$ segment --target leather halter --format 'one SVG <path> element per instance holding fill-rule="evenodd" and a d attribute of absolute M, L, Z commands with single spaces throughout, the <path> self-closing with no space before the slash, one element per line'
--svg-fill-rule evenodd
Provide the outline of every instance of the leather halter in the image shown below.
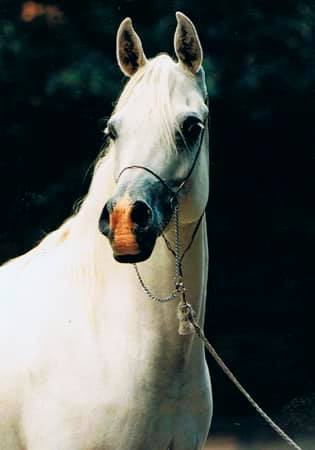
<path fill-rule="evenodd" d="M 204 127 L 201 133 L 199 145 L 194 159 L 192 164 L 187 174 L 180 182 L 179 187 L 175 190 L 171 189 L 166 181 L 151 169 L 145 166 L 139 165 L 132 165 L 124 167 L 120 172 L 115 181 L 117 185 L 120 178 L 124 172 L 130 169 L 141 169 L 147 172 L 153 176 L 163 185 L 170 195 L 170 201 L 173 211 L 178 202 L 178 194 L 186 184 L 193 172 L 200 155 L 203 142 L 204 135 L 205 129 L 209 127 L 209 122 L 208 118 L 203 122 L 202 122 Z M 208 95 L 205 99 L 205 103 L 208 107 Z M 202 218 L 204 211 L 201 216 Z"/>

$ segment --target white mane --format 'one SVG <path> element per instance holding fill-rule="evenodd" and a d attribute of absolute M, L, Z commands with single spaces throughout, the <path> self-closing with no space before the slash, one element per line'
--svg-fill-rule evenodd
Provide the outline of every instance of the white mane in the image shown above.
<path fill-rule="evenodd" d="M 101 154 L 95 168 L 89 191 L 77 212 L 56 230 L 50 233 L 34 248 L 29 252 L 12 260 L 1 269 L 22 270 L 32 264 L 41 264 L 41 260 L 46 261 L 48 256 L 55 250 L 62 254 L 75 256 L 72 260 L 74 270 L 79 269 L 80 261 L 85 264 L 92 264 L 94 273 L 95 267 L 100 267 L 95 258 L 98 254 L 97 247 L 102 244 L 102 237 L 98 232 L 98 221 L 103 207 L 115 186 L 111 153 L 109 148 L 105 155 Z M 175 149 L 175 133 L 178 127 L 171 101 L 171 93 L 175 83 L 177 65 L 167 54 L 162 54 L 150 60 L 129 79 L 118 100 L 113 114 L 117 113 L 126 108 L 130 109 L 139 121 L 139 127 L 144 114 L 149 115 L 152 121 L 152 126 L 159 128 L 159 132 L 167 148 L 171 150 Z M 91 253 L 91 259 L 87 258 L 87 253 Z"/>
<path fill-rule="evenodd" d="M 164 142 L 167 149 L 172 150 L 176 150 L 175 133 L 178 128 L 175 115 L 171 101 L 171 95 L 175 82 L 175 76 L 178 75 L 177 68 L 177 64 L 166 54 L 162 54 L 150 60 L 132 76 L 126 85 L 118 101 L 113 114 L 117 113 L 126 108 L 130 109 L 133 115 L 136 114 L 140 126 L 144 115 L 149 116 L 155 129 L 157 128 L 159 134 Z"/>
<path fill-rule="evenodd" d="M 118 100 L 112 115 L 120 113 L 123 110 L 128 108 L 133 117 L 139 124 L 140 130 L 143 117 L 150 117 L 152 125 L 158 133 L 164 143 L 166 149 L 172 152 L 176 150 L 175 134 L 179 127 L 171 100 L 171 94 L 176 81 L 176 76 L 180 76 L 176 63 L 167 54 L 162 54 L 150 60 L 131 77 L 124 88 Z M 79 211 L 80 220 L 84 223 L 96 226 L 104 205 L 110 194 L 115 188 L 115 182 L 113 178 L 113 171 L 111 146 L 110 144 L 103 155 L 102 152 L 95 166 L 94 173 L 89 192 L 83 202 Z"/>

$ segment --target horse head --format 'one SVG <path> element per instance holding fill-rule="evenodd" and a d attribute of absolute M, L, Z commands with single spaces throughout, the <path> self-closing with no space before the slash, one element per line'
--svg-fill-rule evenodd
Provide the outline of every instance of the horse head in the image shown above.
<path fill-rule="evenodd" d="M 207 202 L 209 187 L 208 166 L 207 93 L 202 65 L 203 53 L 196 29 L 191 21 L 183 14 L 178 12 L 174 44 L 177 62 L 173 61 L 168 55 L 162 54 L 152 59 L 146 58 L 141 41 L 134 29 L 129 17 L 120 24 L 117 35 L 117 55 L 118 63 L 122 71 L 129 79 L 106 126 L 105 132 L 109 149 L 114 159 L 114 176 L 116 183 L 115 190 L 104 206 L 99 222 L 99 230 L 109 238 L 115 259 L 120 262 L 137 262 L 146 260 L 151 255 L 157 238 L 166 228 L 171 218 L 176 204 L 180 204 L 180 224 L 195 223 L 202 214 Z"/>

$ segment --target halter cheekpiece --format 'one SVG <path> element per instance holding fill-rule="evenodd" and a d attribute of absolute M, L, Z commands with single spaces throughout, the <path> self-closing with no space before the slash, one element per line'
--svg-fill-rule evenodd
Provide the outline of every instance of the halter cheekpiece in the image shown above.
<path fill-rule="evenodd" d="M 151 169 L 141 165 L 132 165 L 124 167 L 120 172 L 116 180 L 116 184 L 124 172 L 131 169 L 142 169 L 154 177 L 160 182 L 170 195 L 170 200 L 172 211 L 172 216 L 175 222 L 175 246 L 173 249 L 170 243 L 162 232 L 161 234 L 168 249 L 172 253 L 175 258 L 175 266 L 174 289 L 169 295 L 162 297 L 155 295 L 151 291 L 146 285 L 140 273 L 137 264 L 133 264 L 140 285 L 148 298 L 156 302 L 161 303 L 169 302 L 175 300 L 179 295 L 181 299 L 178 305 L 177 314 L 179 322 L 178 332 L 182 335 L 186 335 L 194 333 L 195 329 L 191 322 L 191 318 L 195 316 L 192 306 L 186 301 L 186 289 L 184 285 L 182 266 L 182 262 L 184 257 L 192 245 L 201 224 L 205 211 L 201 215 L 198 220 L 189 243 L 182 253 L 180 253 L 179 212 L 179 203 L 178 194 L 183 189 L 193 172 L 195 168 L 200 155 L 203 142 L 205 128 L 208 123 L 208 117 L 203 123 L 204 126 L 201 133 L 199 145 L 193 162 L 189 169 L 187 174 L 180 182 L 176 190 L 171 189 L 165 180 Z M 208 107 L 208 98 L 207 96 L 205 102 Z"/>

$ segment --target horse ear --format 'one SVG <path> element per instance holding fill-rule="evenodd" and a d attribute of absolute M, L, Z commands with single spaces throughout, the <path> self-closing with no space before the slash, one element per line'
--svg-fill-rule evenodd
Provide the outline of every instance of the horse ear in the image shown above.
<path fill-rule="evenodd" d="M 180 12 L 176 12 L 177 26 L 174 38 L 174 46 L 176 54 L 180 63 L 182 63 L 188 70 L 194 74 L 198 72 L 202 64 L 203 56 L 203 52 L 198 35 L 196 29 L 194 25 L 187 16 Z"/>
<path fill-rule="evenodd" d="M 118 30 L 117 35 L 117 57 L 118 63 L 122 71 L 125 75 L 129 77 L 133 75 L 140 67 L 145 65 L 146 59 L 142 46 L 141 41 L 134 29 L 130 18 L 125 18 L 121 23 Z"/>

